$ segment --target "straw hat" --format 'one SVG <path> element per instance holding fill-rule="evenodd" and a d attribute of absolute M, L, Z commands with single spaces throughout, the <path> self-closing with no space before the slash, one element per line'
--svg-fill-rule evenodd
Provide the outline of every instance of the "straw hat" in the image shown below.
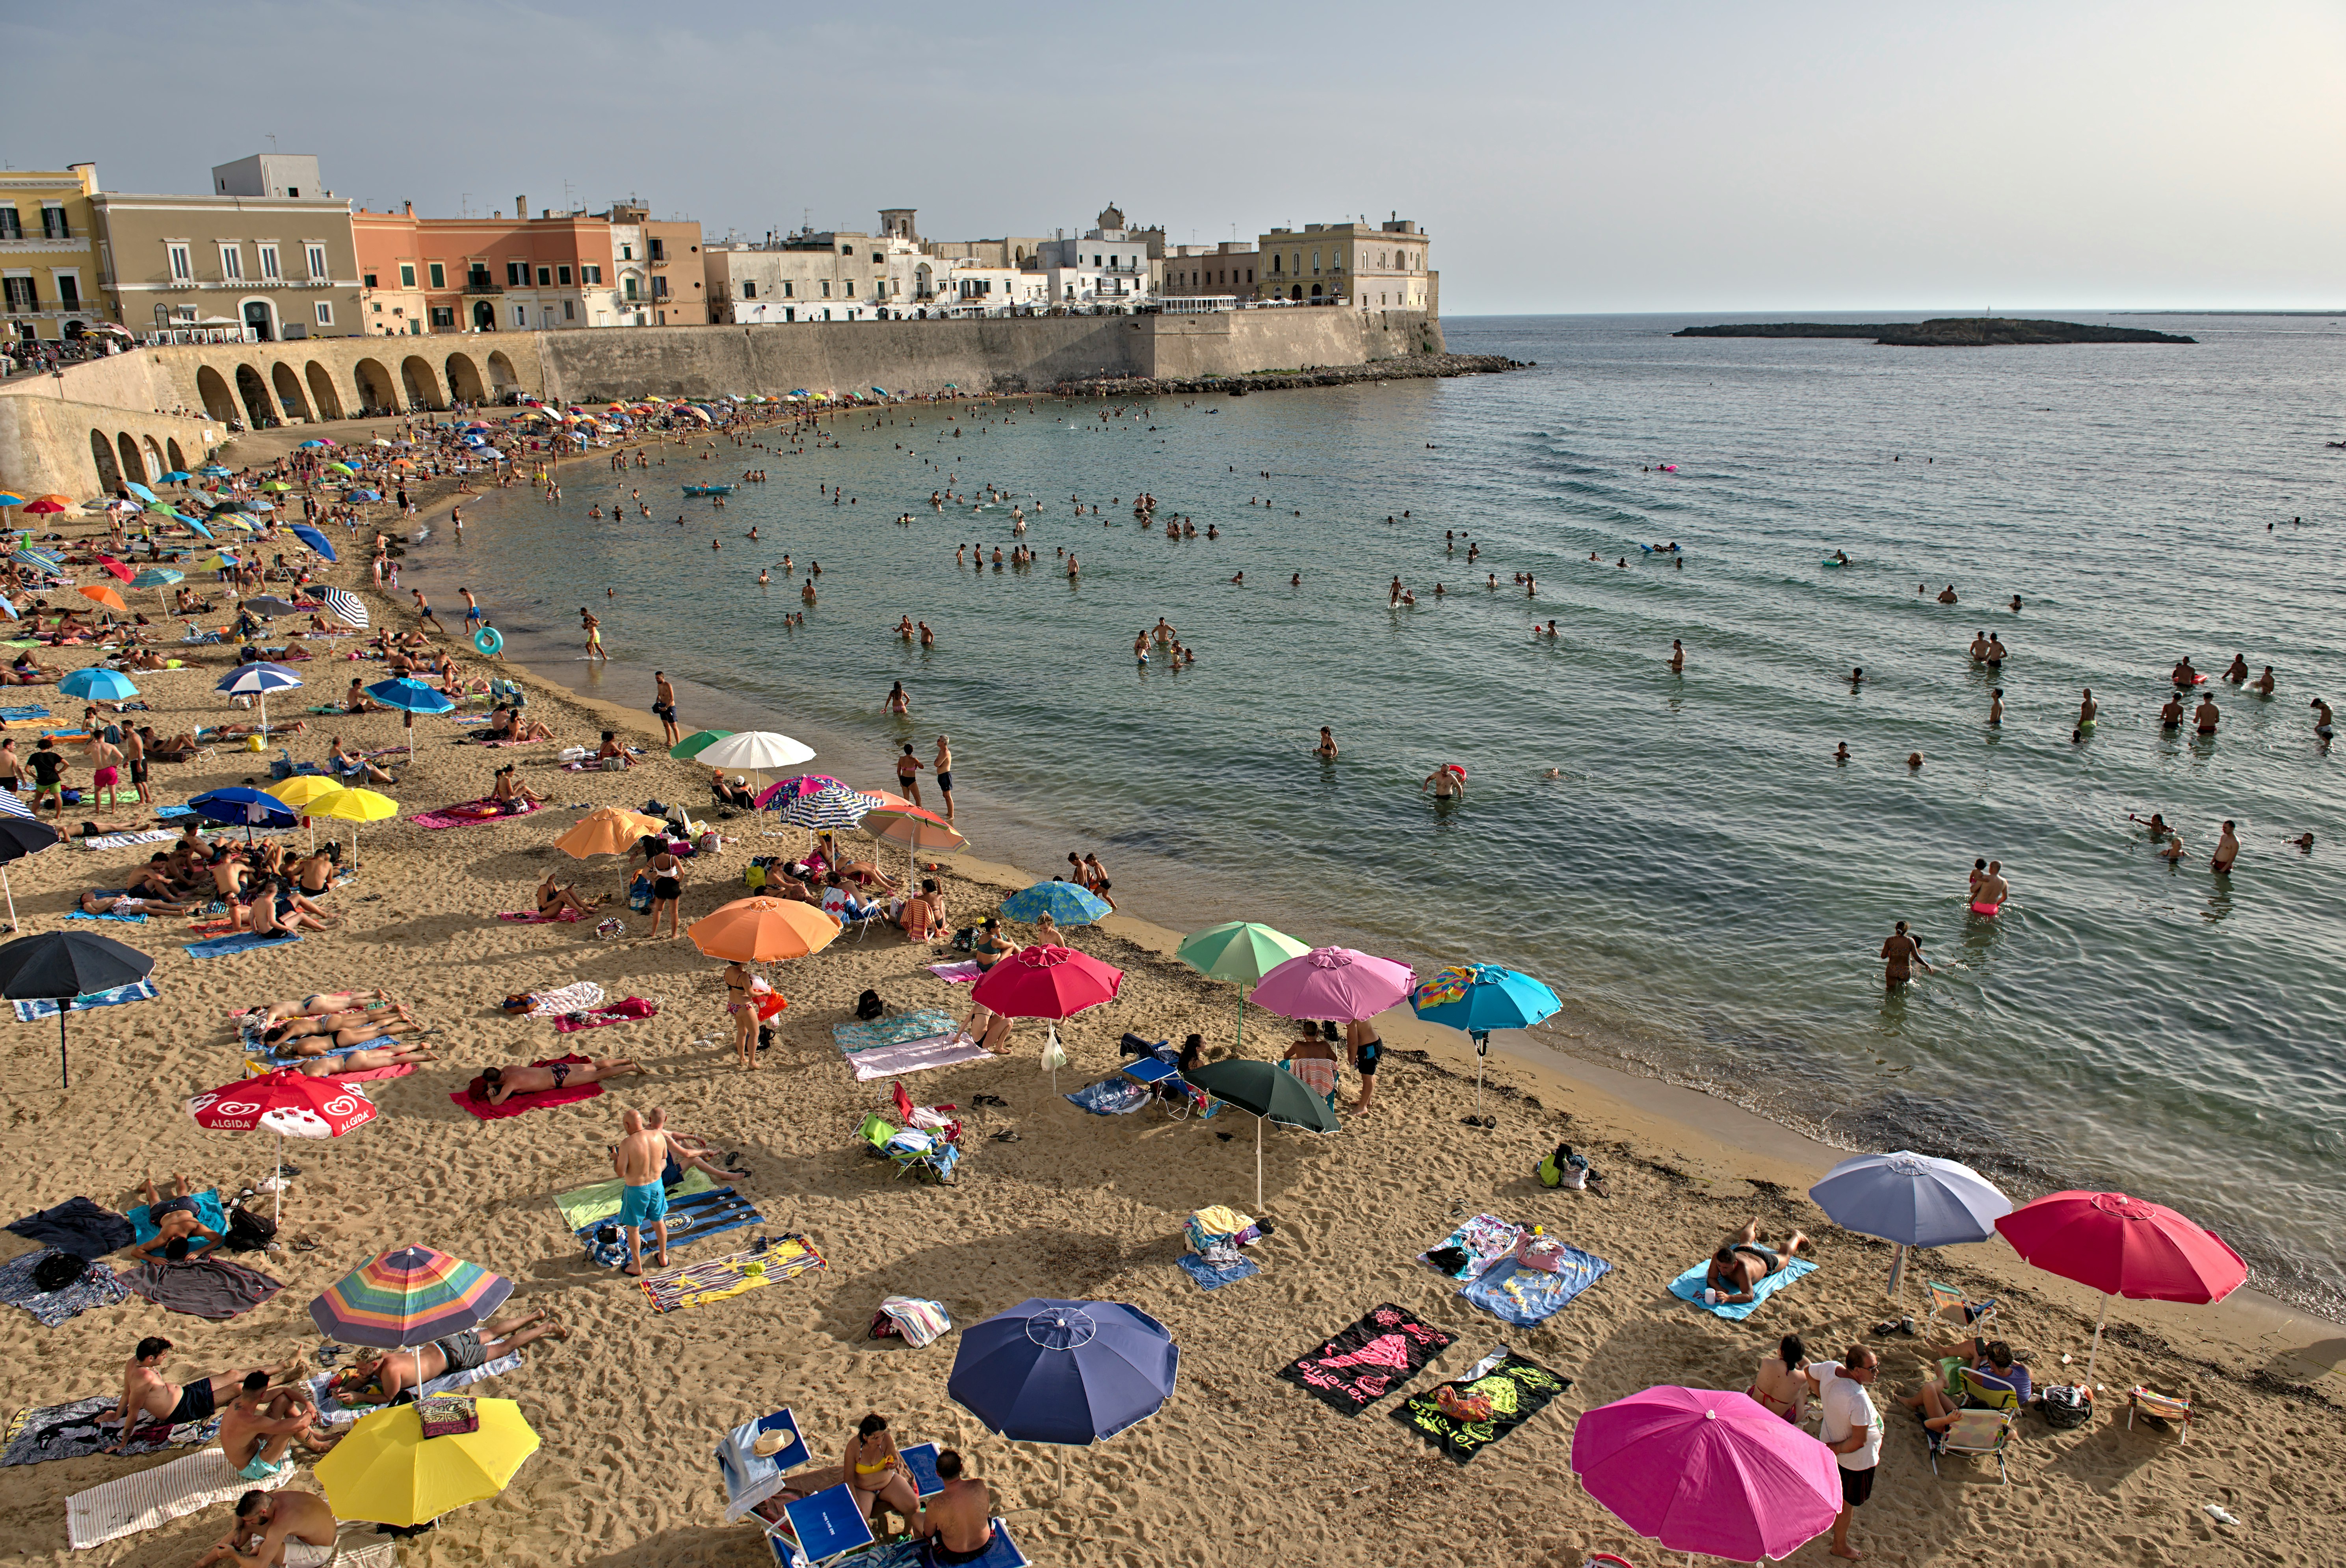
<path fill-rule="evenodd" d="M 752 1445 L 752 1451 L 759 1458 L 770 1458 L 780 1451 L 786 1444 L 787 1440 L 783 1432 L 778 1430 L 770 1430 L 760 1433 Z"/>

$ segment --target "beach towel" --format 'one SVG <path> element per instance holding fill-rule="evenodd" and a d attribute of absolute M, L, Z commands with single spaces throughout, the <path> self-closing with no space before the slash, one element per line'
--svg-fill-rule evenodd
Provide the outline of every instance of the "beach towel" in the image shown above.
<path fill-rule="evenodd" d="M 88 1549 L 122 1537 L 148 1531 L 217 1503 L 232 1502 L 249 1490 L 274 1491 L 294 1476 L 297 1467 L 290 1466 L 269 1480 L 254 1482 L 240 1476 L 220 1451 L 214 1447 L 138 1473 L 111 1481 L 67 1498 L 69 1541 L 76 1550 Z"/>
<path fill-rule="evenodd" d="M 1756 1299 L 1745 1303 L 1709 1305 L 1703 1300 L 1708 1261 L 1696 1265 L 1671 1283 L 1670 1293 L 1719 1318 L 1740 1320 L 1750 1316 L 1760 1305 L 1779 1289 L 1813 1271 L 1817 1266 L 1810 1260 L 1794 1258 L 1780 1270 L 1760 1279 L 1754 1288 Z"/>
<path fill-rule="evenodd" d="M 729 1186 L 715 1187 L 683 1197 L 671 1196 L 666 1218 L 669 1247 L 674 1247 L 765 1220 L 752 1201 Z M 576 1227 L 574 1233 L 584 1245 L 589 1259 L 608 1268 L 623 1268 L 627 1261 L 626 1232 L 609 1220 L 596 1220 Z"/>
<path fill-rule="evenodd" d="M 882 1046 L 924 1040 L 953 1033 L 957 1027 L 954 1019 L 947 1013 L 931 1010 L 898 1015 L 868 1022 L 845 1022 L 833 1026 L 834 1040 L 842 1053 L 850 1054 Z"/>
<path fill-rule="evenodd" d="M 0 1301 L 25 1308 L 44 1327 L 54 1328 L 83 1311 L 126 1300 L 128 1292 L 117 1281 L 112 1267 L 103 1261 L 86 1259 L 56 1248 L 45 1247 L 0 1265 Z M 85 1266 L 83 1275 L 54 1292 L 42 1290 L 32 1277 L 44 1259 L 60 1256 L 74 1257 Z"/>
<path fill-rule="evenodd" d="M 1148 1086 L 1119 1074 L 1066 1094 L 1063 1097 L 1088 1113 L 1102 1116 L 1112 1116 L 1137 1112 L 1154 1097 L 1154 1091 Z"/>
<path fill-rule="evenodd" d="M 951 1330 L 953 1327 L 949 1314 L 941 1303 L 924 1298 L 889 1296 L 883 1298 L 879 1310 L 894 1327 L 899 1336 L 913 1348 L 925 1347 Z"/>
<path fill-rule="evenodd" d="M 575 1234 L 589 1227 L 616 1217 L 620 1208 L 622 1183 L 614 1178 L 554 1196 L 554 1201 L 567 1228 Z M 696 1169 L 688 1172 L 683 1181 L 667 1190 L 671 1201 L 712 1190 L 716 1185 L 705 1172 Z"/>
<path fill-rule="evenodd" d="M 115 1442 L 119 1427 L 98 1425 L 98 1418 L 109 1415 L 118 1405 L 118 1391 L 56 1405 L 19 1410 L 12 1419 L 0 1443 L 0 1468 L 88 1456 Z M 216 1438 L 219 1422 L 217 1417 L 177 1425 L 148 1418 L 134 1427 L 121 1456 L 133 1457 L 170 1447 L 209 1443 Z"/>
<path fill-rule="evenodd" d="M 1200 1254 L 1189 1253 L 1178 1258 L 1177 1262 L 1192 1278 L 1200 1288 L 1210 1291 L 1250 1277 L 1260 1271 L 1260 1266 L 1250 1259 L 1241 1258 L 1225 1265 L 1209 1264 Z"/>
<path fill-rule="evenodd" d="M 897 1077 L 925 1070 L 991 1059 L 992 1055 L 966 1034 L 956 1033 L 858 1051 L 847 1055 L 858 1082 Z"/>
<path fill-rule="evenodd" d="M 172 841 L 178 837 L 177 833 L 163 830 L 148 830 L 116 834 L 77 839 L 71 840 L 86 850 L 94 850 Z"/>
<path fill-rule="evenodd" d="M 657 1004 L 643 998 L 630 996 L 617 1003 L 560 1016 L 554 1021 L 556 1032 L 565 1033 L 609 1025 L 644 1020 L 656 1016 L 658 1010 Z"/>
<path fill-rule="evenodd" d="M 1286 1060 L 1280 1064 L 1317 1097 L 1326 1102 L 1336 1094 L 1339 1084 L 1338 1064 L 1323 1058 L 1304 1057 Z"/>
<path fill-rule="evenodd" d="M 13 1221 L 5 1228 L 26 1238 L 87 1258 L 98 1258 L 131 1245 L 137 1238 L 135 1227 L 128 1217 L 79 1195 L 61 1204 Z"/>
<path fill-rule="evenodd" d="M 585 917 L 581 911 L 573 908 L 565 908 L 553 914 L 541 913 L 534 911 L 500 911 L 495 916 L 498 921 L 514 923 L 550 923 L 576 921 Z"/>
<path fill-rule="evenodd" d="M 416 1391 L 421 1399 L 450 1393 L 481 1380 L 498 1377 L 517 1369 L 524 1362 L 520 1353 L 508 1353 L 475 1368 L 446 1374 L 426 1381 Z M 324 1372 L 309 1379 L 310 1394 L 321 1421 L 330 1427 L 348 1424 L 381 1407 L 370 1405 L 348 1406 L 332 1398 L 330 1389 L 336 1373 Z"/>
<path fill-rule="evenodd" d="M 74 1000 L 73 1007 L 76 1012 L 99 1007 L 107 1007 L 153 999 L 158 993 L 151 980 L 143 980 L 132 983 L 79 996 Z M 59 1011 L 57 1003 L 49 999 L 16 1000 L 13 1005 L 19 1023 L 29 1023 L 56 1016 Z"/>
<path fill-rule="evenodd" d="M 332 1071 L 321 1075 L 344 1083 L 354 1084 L 395 1078 L 411 1074 L 416 1070 L 417 1063 L 406 1063 L 394 1065 L 362 1070 Z M 279 1070 L 288 1064 L 278 1064 L 271 1058 L 247 1055 L 247 1077 L 262 1075 Z M 386 1040 L 371 1043 L 377 1044 L 393 1043 Z"/>
<path fill-rule="evenodd" d="M 1523 1232 L 1521 1227 L 1484 1213 L 1464 1222 L 1440 1243 L 1417 1256 L 1416 1262 L 1460 1280 L 1472 1279 L 1499 1257 L 1511 1255 Z"/>
<path fill-rule="evenodd" d="M 500 804 L 487 798 L 455 804 L 409 817 L 410 821 L 428 830 L 434 830 L 491 824 L 515 820 L 543 809 L 543 803 L 525 804 L 521 810 L 506 812 Z"/>
<path fill-rule="evenodd" d="M 215 1320 L 230 1319 L 266 1303 L 284 1288 L 282 1283 L 261 1272 L 212 1257 L 179 1262 L 149 1261 L 120 1273 L 117 1278 L 128 1289 L 171 1311 Z"/>
<path fill-rule="evenodd" d="M 509 1118 L 531 1110 L 571 1104 L 599 1096 L 603 1091 L 600 1083 L 568 1085 L 559 1089 L 515 1094 L 500 1105 L 492 1105 L 484 1098 L 474 1098 L 471 1089 L 478 1087 L 485 1094 L 483 1079 L 476 1074 L 466 1090 L 451 1094 L 449 1099 L 482 1121 Z M 562 1057 L 538 1060 L 530 1064 L 547 1067 L 559 1063 L 589 1064 L 591 1058 L 569 1054 Z"/>
<path fill-rule="evenodd" d="M 951 984 L 974 983 L 984 972 L 974 960 L 955 962 L 926 965 L 932 972 Z"/>
<path fill-rule="evenodd" d="M 183 950 L 190 959 L 206 959 L 239 954 L 252 951 L 290 945 L 301 941 L 300 933 L 260 934 L 248 932 L 189 943 Z"/>
<path fill-rule="evenodd" d="M 1546 1319 L 1613 1268 L 1607 1261 L 1567 1246 L 1560 1250 L 1558 1268 L 1554 1272 L 1527 1268 L 1511 1257 L 1495 1263 L 1458 1292 L 1473 1304 L 1511 1324 L 1528 1327 Z"/>
<path fill-rule="evenodd" d="M 557 1017 L 567 1013 L 594 1008 L 603 1002 L 606 993 L 600 984 L 591 982 L 579 982 L 553 991 L 536 994 L 525 1016 L 533 1018 Z"/>
<path fill-rule="evenodd" d="M 1345 1415 L 1354 1415 L 1420 1371 L 1453 1342 L 1454 1336 L 1435 1329 L 1399 1307 L 1387 1303 L 1377 1308 L 1311 1352 L 1276 1372 L 1275 1377 L 1293 1383 Z"/>
<path fill-rule="evenodd" d="M 217 1189 L 208 1189 L 190 1195 L 198 1222 L 224 1237 L 227 1225 L 225 1206 Z M 126 1217 L 136 1231 L 132 1242 L 124 1245 L 142 1245 L 157 1238 L 160 1234 L 159 1227 L 150 1218 L 149 1206 L 142 1205 L 128 1210 Z M 189 1237 L 191 1257 L 199 1255 L 216 1244 L 199 1234 Z"/>
<path fill-rule="evenodd" d="M 1571 1380 L 1524 1357 L 1502 1349 L 1480 1363 L 1456 1384 L 1461 1395 L 1489 1398 L 1494 1414 L 1489 1421 L 1464 1423 L 1441 1412 L 1431 1389 L 1410 1396 L 1391 1412 L 1392 1418 L 1412 1430 L 1460 1465 L 1523 1424 L 1571 1386 Z"/>
<path fill-rule="evenodd" d="M 77 909 L 68 911 L 66 918 L 69 920 L 114 921 L 125 923 L 146 923 L 148 917 L 143 913 L 131 913 L 117 912 L 111 910 L 95 913 Z"/>
<path fill-rule="evenodd" d="M 691 1308 L 734 1297 L 827 1265 L 802 1236 L 786 1235 L 767 1247 L 646 1275 L 638 1282 L 656 1312 L 666 1313 Z"/>

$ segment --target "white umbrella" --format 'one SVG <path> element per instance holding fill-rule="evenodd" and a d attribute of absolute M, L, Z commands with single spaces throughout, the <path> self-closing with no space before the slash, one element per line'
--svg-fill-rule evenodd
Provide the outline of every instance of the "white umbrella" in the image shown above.
<path fill-rule="evenodd" d="M 297 673 L 283 666 L 266 661 L 256 661 L 238 667 L 218 683 L 217 689 L 228 695 L 255 695 L 260 702 L 261 734 L 266 738 L 269 727 L 266 708 L 266 697 L 269 692 L 299 687 L 302 683 Z"/>
<path fill-rule="evenodd" d="M 743 731 L 717 741 L 699 753 L 696 760 L 711 768 L 738 769 L 757 773 L 788 768 L 812 759 L 816 751 L 791 738 L 776 732 Z"/>

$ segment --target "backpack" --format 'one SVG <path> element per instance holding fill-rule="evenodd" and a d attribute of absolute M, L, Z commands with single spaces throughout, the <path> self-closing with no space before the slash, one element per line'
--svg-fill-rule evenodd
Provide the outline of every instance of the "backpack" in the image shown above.
<path fill-rule="evenodd" d="M 875 991 L 868 989 L 860 995 L 855 1007 L 855 1015 L 860 1021 L 869 1022 L 880 1018 L 885 1011 L 885 1005 Z"/>
<path fill-rule="evenodd" d="M 230 1251 L 244 1252 L 262 1250 L 275 1240 L 278 1230 L 277 1222 L 240 1206 L 230 1210 L 222 1245 Z"/>
<path fill-rule="evenodd" d="M 52 1251 L 45 1256 L 36 1264 L 32 1272 L 32 1280 L 38 1290 L 46 1294 L 61 1290 L 78 1281 L 88 1269 L 88 1262 L 73 1253 L 63 1251 Z"/>
<path fill-rule="evenodd" d="M 1554 1152 L 1538 1165 L 1535 1174 L 1542 1186 L 1552 1188 L 1567 1187 L 1577 1190 L 1585 1188 L 1593 1172 L 1588 1159 L 1574 1153 L 1567 1144 L 1559 1144 Z"/>

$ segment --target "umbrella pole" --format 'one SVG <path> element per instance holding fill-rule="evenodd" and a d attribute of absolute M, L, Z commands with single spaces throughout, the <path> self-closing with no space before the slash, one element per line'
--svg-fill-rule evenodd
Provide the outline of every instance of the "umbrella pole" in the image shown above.
<path fill-rule="evenodd" d="M 2103 1334 L 2110 1297 L 2106 1294 L 2095 1333 L 2092 1348 L 2089 1353 L 2089 1359 L 2085 1386 L 2090 1391 L 2095 1387 L 2094 1375 L 2097 1358 L 2099 1343 Z"/>
<path fill-rule="evenodd" d="M 265 742 L 269 737 L 269 727 L 266 708 L 266 690 L 259 692 L 260 720 L 260 732 Z"/>
<path fill-rule="evenodd" d="M 1263 1176 L 1262 1125 L 1264 1118 L 1258 1116 L 1257 1134 L 1257 1190 L 1256 1207 L 1259 1212 L 1263 1207 Z"/>
<path fill-rule="evenodd" d="M 1888 1288 L 1888 1293 L 1893 1301 L 1899 1298 L 1902 1278 L 1902 1270 L 1907 1249 L 1904 1244 L 1895 1244 L 1893 1257 Z"/>
<path fill-rule="evenodd" d="M 17 927 L 17 922 L 13 902 L 13 891 L 8 886 L 5 866 L 0 866 L 0 892 L 5 892 L 8 917 L 8 929 L 11 933 L 15 932 Z"/>
<path fill-rule="evenodd" d="M 61 1087 L 70 1089 L 69 1063 L 67 1055 L 66 1018 L 73 1004 L 73 998 L 66 998 L 59 1001 Z"/>
<path fill-rule="evenodd" d="M 277 1139 L 275 1169 L 272 1189 L 272 1224 L 281 1219 L 281 1194 L 283 1176 L 282 1150 L 284 1134 L 280 1131 Z"/>
<path fill-rule="evenodd" d="M 1237 1032 L 1237 1054 L 1243 1055 L 1243 1013 L 1245 1004 L 1246 990 L 1243 981 L 1239 983 L 1239 1007 L 1238 1011 Z"/>

